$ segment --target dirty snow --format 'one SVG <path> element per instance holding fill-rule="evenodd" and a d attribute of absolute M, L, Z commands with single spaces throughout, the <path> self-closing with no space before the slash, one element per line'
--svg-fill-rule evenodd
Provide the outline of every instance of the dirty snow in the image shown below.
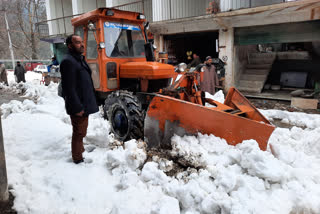
<path fill-rule="evenodd" d="M 191 167 L 171 177 L 165 174 L 173 168 L 173 161 L 155 156 L 147 162 L 146 144 L 142 141 L 117 142 L 109 132 L 109 126 L 99 113 L 90 116 L 88 134 L 85 140 L 85 158 L 92 159 L 92 163 L 72 164 L 70 150 L 71 130 L 70 119 L 65 112 L 63 99 L 57 96 L 57 84 L 51 84 L 47 87 L 39 84 L 41 76 L 28 71 L 26 84 L 14 84 L 12 76 L 9 78 L 10 86 L 6 89 L 23 91 L 29 99 L 22 102 L 12 101 L 1 106 L 3 130 L 7 163 L 8 177 L 11 191 L 15 197 L 14 208 L 20 213 L 56 213 L 109 213 L 113 214 L 130 213 L 174 214 L 219 213 L 320 213 L 320 125 L 320 116 L 301 113 L 293 113 L 275 110 L 262 110 L 263 114 L 270 119 L 280 119 L 294 126 L 292 129 L 277 128 L 270 138 L 268 151 L 260 151 L 255 140 L 248 140 L 236 146 L 229 146 L 224 140 L 212 135 L 184 136 L 185 137 L 173 136 L 172 141 L 173 148 L 171 154 L 175 160 L 184 160 Z M 219 94 L 215 94 L 220 98 L 225 99 Z"/>
<path fill-rule="evenodd" d="M 301 112 L 291 112 L 279 110 L 260 110 L 260 112 L 266 116 L 269 120 L 278 119 L 283 123 L 289 124 L 300 127 L 304 127 L 308 128 L 313 129 L 320 127 L 320 114 L 309 114 Z"/>

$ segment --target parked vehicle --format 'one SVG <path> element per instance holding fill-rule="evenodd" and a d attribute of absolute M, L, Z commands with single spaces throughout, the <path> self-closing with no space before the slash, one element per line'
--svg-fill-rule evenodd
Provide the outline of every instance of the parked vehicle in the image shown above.
<path fill-rule="evenodd" d="M 48 71 L 47 66 L 45 65 L 37 65 L 35 69 L 32 71 L 39 73 L 49 72 Z"/>
<path fill-rule="evenodd" d="M 28 71 L 34 71 L 34 70 L 38 65 L 42 65 L 42 63 L 38 62 L 26 62 L 25 65 L 25 70 Z"/>

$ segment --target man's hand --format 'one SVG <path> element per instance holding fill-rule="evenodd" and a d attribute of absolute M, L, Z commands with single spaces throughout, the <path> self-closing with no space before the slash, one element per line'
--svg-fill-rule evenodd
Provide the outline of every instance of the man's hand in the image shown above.
<path fill-rule="evenodd" d="M 84 113 L 83 109 L 81 112 L 77 113 L 76 112 L 76 116 L 78 116 L 82 117 Z"/>

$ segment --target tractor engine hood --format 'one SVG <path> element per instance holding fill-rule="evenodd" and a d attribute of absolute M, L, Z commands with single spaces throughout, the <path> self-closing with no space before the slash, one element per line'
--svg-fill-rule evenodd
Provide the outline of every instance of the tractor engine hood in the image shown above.
<path fill-rule="evenodd" d="M 121 64 L 120 67 L 120 78 L 124 78 L 143 79 L 160 79 L 173 78 L 175 75 L 174 67 L 171 65 L 161 63 L 157 62 L 149 62 L 143 61 L 145 62 L 126 62 Z"/>

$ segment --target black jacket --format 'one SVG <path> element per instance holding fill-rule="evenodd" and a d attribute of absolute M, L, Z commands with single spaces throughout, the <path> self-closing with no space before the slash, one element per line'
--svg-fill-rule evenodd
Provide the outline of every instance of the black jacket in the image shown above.
<path fill-rule="evenodd" d="M 97 112 L 98 108 L 95 96 L 94 88 L 91 76 L 92 72 L 88 65 L 85 61 L 83 56 L 74 53 L 68 52 L 60 64 L 61 80 L 63 95 L 65 100 L 65 104 L 66 110 L 68 115 L 73 115 L 80 112 L 84 110 L 85 114 L 88 115 Z"/>
<path fill-rule="evenodd" d="M 17 78 L 17 83 L 22 82 L 26 82 L 25 78 L 25 74 L 26 72 L 23 66 L 24 65 L 19 65 L 18 67 L 18 65 L 15 67 L 14 74 Z"/>

